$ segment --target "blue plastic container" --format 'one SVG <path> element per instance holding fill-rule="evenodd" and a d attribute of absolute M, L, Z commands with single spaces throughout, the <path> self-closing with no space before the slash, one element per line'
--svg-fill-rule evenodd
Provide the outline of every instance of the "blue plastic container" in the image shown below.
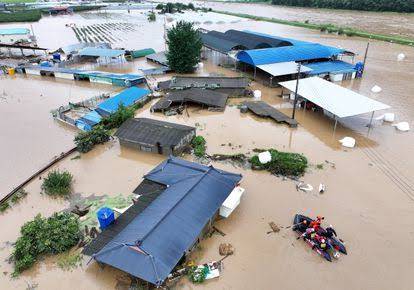
<path fill-rule="evenodd" d="M 60 53 L 54 53 L 53 55 L 53 59 L 56 60 L 60 61 L 61 59 L 61 57 Z"/>
<path fill-rule="evenodd" d="M 111 209 L 107 207 L 103 207 L 97 211 L 97 216 L 100 226 L 101 230 L 103 230 L 109 226 L 110 224 L 114 222 L 115 218 L 114 211 Z"/>

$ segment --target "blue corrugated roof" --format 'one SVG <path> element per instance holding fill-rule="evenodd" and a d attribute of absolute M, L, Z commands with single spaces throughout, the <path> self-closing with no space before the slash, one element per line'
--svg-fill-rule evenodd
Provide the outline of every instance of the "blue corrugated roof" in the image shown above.
<path fill-rule="evenodd" d="M 312 71 L 308 73 L 311 75 L 315 75 L 329 73 L 344 73 L 355 72 L 356 70 L 354 65 L 343 61 L 337 60 L 333 61 L 319 62 L 306 64 L 306 66 L 312 69 Z"/>
<path fill-rule="evenodd" d="M 22 35 L 29 34 L 30 32 L 30 30 L 26 28 L 9 28 L 5 29 L 0 29 L 0 35 Z"/>
<path fill-rule="evenodd" d="M 298 46 L 290 46 L 274 48 L 270 48 L 251 50 L 240 51 L 236 56 L 239 61 L 255 66 L 260 65 L 274 63 L 294 61 L 303 61 L 317 59 L 327 59 L 345 52 L 343 49 L 336 48 L 322 45 L 318 44 L 306 44 Z"/>
<path fill-rule="evenodd" d="M 79 55 L 82 56 L 86 56 L 105 57 L 117 57 L 122 55 L 126 53 L 125 52 L 124 50 L 119 50 L 102 48 L 90 47 L 86 47 L 79 51 Z"/>
<path fill-rule="evenodd" d="M 192 246 L 209 220 L 219 208 L 243 176 L 222 171 L 211 166 L 209 167 L 177 158 L 170 157 L 145 176 L 145 178 L 166 185 L 167 189 L 142 212 L 101 250 L 93 257 L 98 261 L 110 265 L 156 285 L 160 285 L 167 277 L 186 251 Z"/>
<path fill-rule="evenodd" d="M 114 113 L 122 103 L 125 106 L 129 106 L 135 103 L 135 102 L 149 94 L 150 92 L 149 90 L 136 87 L 131 87 L 114 96 L 103 102 L 98 105 L 99 113 L 108 114 Z"/>

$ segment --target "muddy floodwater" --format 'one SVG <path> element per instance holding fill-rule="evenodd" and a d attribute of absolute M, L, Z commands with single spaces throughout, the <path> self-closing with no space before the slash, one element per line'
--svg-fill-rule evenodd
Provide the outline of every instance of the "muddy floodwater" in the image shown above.
<path fill-rule="evenodd" d="M 365 11 L 338 10 L 332 9 L 306 8 L 298 7 L 280 6 L 261 3 L 233 3 L 216 1 L 212 2 L 206 1 L 196 1 L 199 5 L 221 11 L 227 11 L 235 13 L 240 13 L 292 21 L 298 21 L 303 22 L 307 21 L 318 24 L 335 24 L 344 27 L 351 27 L 374 33 L 378 33 L 406 37 L 414 39 L 414 13 L 373 12 Z M 195 2 L 193 1 L 164 1 L 167 2 Z"/>
<path fill-rule="evenodd" d="M 296 115 L 300 125 L 295 129 L 256 117 L 249 113 L 241 114 L 235 105 L 243 100 L 231 99 L 224 112 L 211 112 L 190 106 L 187 114 L 167 117 L 149 112 L 150 104 L 137 111 L 136 115 L 196 126 L 197 133 L 207 138 L 207 153 L 249 153 L 255 148 L 271 148 L 304 154 L 312 165 L 301 179 L 317 188 L 320 182 L 327 185 L 325 194 L 297 192 L 294 181 L 246 169 L 224 162 L 214 162 L 215 167 L 243 174 L 242 186 L 247 190 L 240 205 L 230 217 L 219 221 L 216 226 L 227 235 L 215 235 L 203 241 L 192 257 L 198 264 L 219 259 L 218 245 L 228 241 L 235 247 L 235 254 L 225 259 L 221 277 L 195 286 L 183 278 L 177 285 L 178 289 L 373 289 L 412 289 L 414 226 L 414 138 L 413 132 L 399 133 L 389 124 L 375 121 L 372 129 L 366 128 L 370 115 L 343 119 L 334 133 L 332 120 L 312 112 L 299 110 Z M 73 146 L 72 140 L 76 131 L 53 120 L 49 111 L 62 105 L 102 93 L 119 91 L 116 87 L 42 77 L 15 75 L 0 78 L 0 126 L 1 132 L 0 155 L 0 192 L 4 194 L 53 157 Z M 0 289 L 22 289 L 37 285 L 37 289 L 127 289 L 126 274 L 109 267 L 102 268 L 85 257 L 81 266 L 71 271 L 64 271 L 57 266 L 58 257 L 45 257 L 18 278 L 10 278 L 14 267 L 7 262 L 21 225 L 39 213 L 46 215 L 68 208 L 70 201 L 49 198 L 40 194 L 41 180 L 36 179 L 27 186 L 28 196 L 19 203 L 0 215 Z M 76 159 L 77 152 L 52 167 L 69 170 L 74 176 L 73 194 L 79 197 L 129 195 L 142 180 L 142 176 L 163 160 L 162 156 L 121 148 L 117 140 L 113 140 Z M 364 78 L 341 83 L 347 87 L 392 106 L 388 111 L 396 114 L 397 121 L 406 121 L 414 128 L 414 48 L 388 43 L 371 41 Z M 135 24 L 135 30 L 115 33 L 114 47 L 163 49 L 164 19 L 159 15 L 156 23 L 147 23 L 145 14 L 135 12 L 84 13 L 60 17 L 46 17 L 32 26 L 42 47 L 57 47 L 77 42 L 75 34 L 66 24 L 75 23 L 79 26 L 114 22 Z M 281 226 L 291 225 L 295 213 L 325 216 L 345 242 L 350 253 L 332 264 L 323 260 L 313 252 L 287 228 L 278 233 L 268 234 L 270 220 Z M 357 53 L 356 61 L 362 60 L 368 40 L 324 34 L 300 28 L 234 18 L 215 20 L 215 14 L 198 15 L 203 28 L 224 31 L 228 29 L 247 29 L 345 48 Z M 286 113 L 291 114 L 291 104 L 279 97 L 281 89 L 267 87 L 254 81 L 251 86 L 262 91 L 262 99 Z M 139 68 L 155 66 L 140 60 L 121 64 L 89 65 L 84 67 L 108 71 L 136 73 Z M 204 66 L 196 72 L 200 75 L 218 74 L 234 76 L 240 73 L 216 66 L 217 56 L 209 54 Z M 337 141 L 346 136 L 354 137 L 358 143 L 355 149 L 344 149 Z M 382 93 L 371 93 L 373 85 L 381 85 Z M 397 55 L 402 52 L 407 56 L 403 62 L 397 62 Z M 168 76 L 148 79 L 151 84 Z M 336 163 L 333 167 L 325 161 Z M 321 170 L 316 164 L 324 164 Z"/>

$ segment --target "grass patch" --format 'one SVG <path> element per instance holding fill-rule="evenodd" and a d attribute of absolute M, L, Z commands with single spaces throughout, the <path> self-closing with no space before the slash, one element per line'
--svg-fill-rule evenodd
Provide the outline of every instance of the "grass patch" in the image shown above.
<path fill-rule="evenodd" d="M 2 213 L 6 211 L 10 206 L 9 202 L 7 201 L 6 201 L 1 204 L 0 205 L 0 213 Z"/>
<path fill-rule="evenodd" d="M 100 125 L 99 125 L 94 127 L 91 131 L 83 132 L 78 133 L 74 140 L 75 143 L 79 152 L 84 153 L 91 151 L 94 147 L 94 146 L 98 144 L 102 144 L 110 140 L 110 135 L 109 131 L 102 126 Z"/>
<path fill-rule="evenodd" d="M 0 204 L 0 213 L 2 213 L 6 211 L 6 210 L 10 208 L 14 205 L 19 203 L 25 196 L 29 193 L 22 188 L 20 189 L 12 195 L 10 199 Z"/>
<path fill-rule="evenodd" d="M 315 24 L 308 22 L 291 21 L 273 18 L 256 16 L 247 14 L 229 12 L 225 11 L 212 10 L 216 13 L 228 15 L 260 21 L 264 21 L 268 22 L 299 27 L 329 32 L 330 33 L 340 33 L 349 36 L 355 36 L 372 39 L 400 44 L 414 46 L 414 39 L 412 39 L 396 36 L 380 34 L 372 33 L 365 31 L 347 27 L 342 27 L 331 24 Z"/>
<path fill-rule="evenodd" d="M 42 16 L 40 10 L 38 9 L 34 9 L 30 10 L 24 10 L 14 11 L 10 13 L 0 13 L 0 23 L 9 22 L 34 22 L 40 20 Z"/>
<path fill-rule="evenodd" d="M 305 172 L 308 166 L 308 162 L 306 157 L 302 154 L 285 152 L 278 151 L 274 149 L 264 150 L 257 150 L 256 148 L 255 152 L 269 151 L 271 155 L 271 161 L 265 164 L 261 164 L 257 155 L 254 156 L 249 160 L 252 165 L 252 169 L 261 170 L 266 170 L 272 173 L 272 174 L 295 177 L 302 176 Z"/>
<path fill-rule="evenodd" d="M 65 253 L 60 256 L 57 261 L 57 263 L 58 267 L 65 271 L 70 271 L 78 267 L 82 264 L 83 257 L 81 253 L 77 252 L 75 253 Z"/>
<path fill-rule="evenodd" d="M 15 244 L 12 256 L 12 260 L 14 261 L 14 271 L 13 276 L 17 276 L 25 270 L 30 268 L 36 261 L 40 255 L 47 254 L 56 254 L 65 252 L 77 244 L 81 237 L 78 218 L 72 214 L 68 213 L 56 213 L 51 216 L 52 217 L 44 218 L 39 214 L 33 220 L 25 223 L 20 230 L 21 235 L 17 240 Z"/>
<path fill-rule="evenodd" d="M 191 144 L 191 145 L 194 150 L 194 154 L 198 157 L 204 157 L 206 153 L 206 140 L 201 136 L 196 136 L 192 139 Z"/>
<path fill-rule="evenodd" d="M 50 172 L 49 172 L 46 178 L 45 178 L 41 187 L 43 191 L 44 192 L 48 195 L 53 196 L 68 196 L 71 192 L 71 187 L 73 178 L 72 174 L 67 171 L 60 172 L 60 171 L 55 170 Z"/>
<path fill-rule="evenodd" d="M 322 163 L 319 164 L 318 165 L 317 163 L 316 168 L 320 170 L 324 169 L 324 164 Z"/>

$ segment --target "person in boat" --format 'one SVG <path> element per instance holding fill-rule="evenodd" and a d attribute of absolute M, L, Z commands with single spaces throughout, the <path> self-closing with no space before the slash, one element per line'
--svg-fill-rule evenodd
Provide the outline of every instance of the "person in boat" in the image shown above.
<path fill-rule="evenodd" d="M 313 228 L 314 228 L 315 232 L 316 231 L 319 229 L 322 222 L 323 219 L 324 221 L 324 217 L 320 216 L 317 216 L 316 220 L 312 220 L 312 221 L 309 226 Z"/>
<path fill-rule="evenodd" d="M 324 235 L 326 238 L 330 238 L 337 237 L 337 234 L 335 230 L 332 225 L 328 225 L 330 226 L 326 228 L 325 231 Z"/>
<path fill-rule="evenodd" d="M 298 239 L 302 237 L 304 240 L 307 239 L 312 240 L 314 239 L 316 235 L 315 231 L 312 227 L 308 227 L 302 235 L 297 238 Z"/>
<path fill-rule="evenodd" d="M 298 230 L 302 231 L 300 232 L 305 232 L 306 230 L 309 226 L 309 223 L 306 219 L 304 220 L 297 225 Z"/>

